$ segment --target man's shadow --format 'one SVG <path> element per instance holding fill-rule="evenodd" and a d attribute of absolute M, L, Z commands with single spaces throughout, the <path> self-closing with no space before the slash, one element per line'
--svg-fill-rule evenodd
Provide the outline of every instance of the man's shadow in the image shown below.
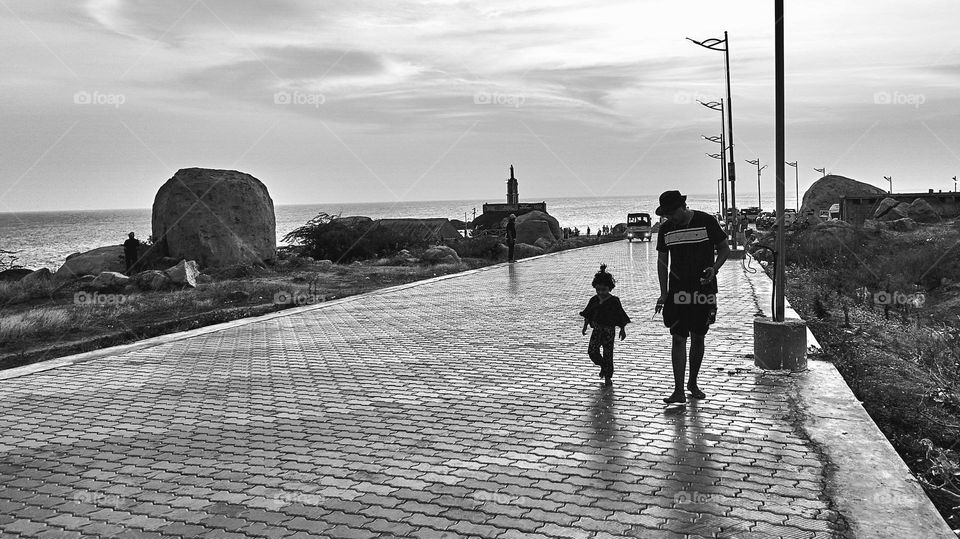
<path fill-rule="evenodd" d="M 516 268 L 516 263 L 509 263 L 508 266 L 508 290 L 510 294 L 515 296 L 519 294 L 520 285 L 518 276 Z"/>

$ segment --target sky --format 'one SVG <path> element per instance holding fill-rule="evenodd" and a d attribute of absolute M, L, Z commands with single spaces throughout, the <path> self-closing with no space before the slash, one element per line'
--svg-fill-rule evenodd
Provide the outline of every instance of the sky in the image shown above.
<path fill-rule="evenodd" d="M 729 36 L 738 199 L 756 197 L 756 167 L 744 161 L 758 158 L 770 167 L 762 172 L 761 191 L 774 191 L 774 32 L 773 1 L 536 0 L 512 1 L 229 0 L 0 0 L 0 212 L 17 211 L 151 207 L 157 189 L 181 167 L 234 168 L 263 180 L 276 204 L 503 199 L 509 164 L 516 166 L 521 202 L 557 197 L 603 197 L 648 195 L 675 188 L 687 193 L 715 193 L 720 164 L 707 156 L 720 146 L 700 137 L 720 134 L 720 114 L 696 103 L 725 97 L 723 53 L 704 49 L 684 39 Z M 846 2 L 808 0 L 786 3 L 786 159 L 797 162 L 801 190 L 820 177 L 814 167 L 886 188 L 889 175 L 896 191 L 954 190 L 953 176 L 960 175 L 960 44 L 956 37 L 960 1 L 945 0 Z M 794 169 L 787 168 L 788 187 L 793 185 Z"/>

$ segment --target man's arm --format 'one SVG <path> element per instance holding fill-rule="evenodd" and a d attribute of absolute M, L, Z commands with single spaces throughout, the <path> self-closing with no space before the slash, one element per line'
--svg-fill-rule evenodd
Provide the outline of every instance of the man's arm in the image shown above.
<path fill-rule="evenodd" d="M 717 252 L 716 260 L 714 266 L 713 265 L 715 275 L 725 262 L 728 258 L 730 253 L 730 249 L 726 238 L 715 244 Z"/>
<path fill-rule="evenodd" d="M 669 252 L 658 251 L 658 275 L 660 287 L 661 298 L 665 297 L 667 293 L 669 266 L 668 268 L 669 260 Z"/>

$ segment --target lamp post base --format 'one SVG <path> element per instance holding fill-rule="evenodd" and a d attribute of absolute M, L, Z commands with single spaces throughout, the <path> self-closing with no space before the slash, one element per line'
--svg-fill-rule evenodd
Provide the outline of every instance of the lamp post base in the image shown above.
<path fill-rule="evenodd" d="M 805 320 L 792 318 L 778 322 L 768 317 L 756 317 L 754 321 L 754 361 L 756 366 L 766 370 L 789 370 L 795 372 L 805 370 L 807 366 L 806 352 L 807 348 L 807 329 Z"/>

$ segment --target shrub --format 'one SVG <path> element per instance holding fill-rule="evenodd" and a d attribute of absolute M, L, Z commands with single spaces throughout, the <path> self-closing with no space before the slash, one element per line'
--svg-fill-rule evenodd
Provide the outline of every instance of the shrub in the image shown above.
<path fill-rule="evenodd" d="M 449 246 L 454 249 L 461 258 L 484 258 L 494 260 L 498 258 L 499 252 L 500 241 L 498 237 L 490 235 L 470 238 L 466 238 L 449 243 Z"/>
<path fill-rule="evenodd" d="M 387 255 L 424 242 L 400 234 L 390 229 L 368 223 L 356 224 L 342 222 L 339 215 L 332 215 L 322 212 L 305 224 L 289 233 L 283 238 L 284 242 L 297 243 L 301 256 L 310 256 L 318 260 L 328 259 L 338 263 L 371 258 Z"/>

